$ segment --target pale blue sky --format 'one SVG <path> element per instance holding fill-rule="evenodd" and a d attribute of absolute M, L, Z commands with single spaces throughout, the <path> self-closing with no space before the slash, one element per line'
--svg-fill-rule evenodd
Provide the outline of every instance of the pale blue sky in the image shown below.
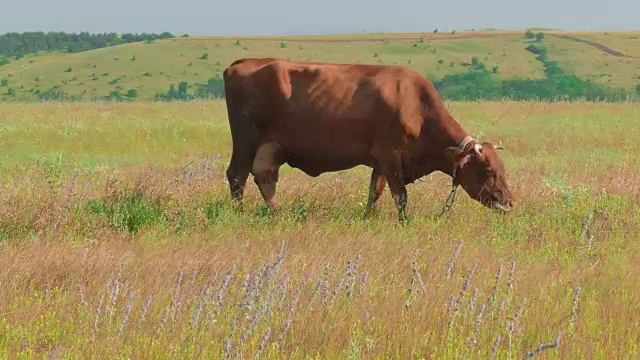
<path fill-rule="evenodd" d="M 0 0 L 3 17 L 0 21 L 0 33 L 13 31 L 124 32 L 159 32 L 166 31 L 196 35 L 277 35 L 322 33 L 430 31 L 437 27 L 442 31 L 486 28 L 521 29 L 527 27 L 543 27 L 592 30 L 640 30 L 640 0 L 489 0 L 485 1 L 467 0 L 432 1 L 426 0 L 330 0 L 314 1 L 278 0 L 109 0 L 102 1 L 83 0 Z"/>

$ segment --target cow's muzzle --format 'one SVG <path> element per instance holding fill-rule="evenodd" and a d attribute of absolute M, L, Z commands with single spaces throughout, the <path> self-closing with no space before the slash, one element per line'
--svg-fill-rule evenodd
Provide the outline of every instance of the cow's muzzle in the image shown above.
<path fill-rule="evenodd" d="M 507 201 L 503 203 L 502 203 L 498 201 L 492 201 L 491 206 L 492 209 L 498 211 L 505 212 L 505 213 L 510 211 L 513 209 L 513 205 L 511 201 Z"/>

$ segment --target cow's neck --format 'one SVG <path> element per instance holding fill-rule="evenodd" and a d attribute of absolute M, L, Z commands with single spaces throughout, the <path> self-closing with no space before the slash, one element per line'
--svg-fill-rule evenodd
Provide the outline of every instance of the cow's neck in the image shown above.
<path fill-rule="evenodd" d="M 468 149 L 474 145 L 475 141 L 450 114 L 443 105 L 436 105 L 432 107 L 431 115 L 426 122 L 427 126 L 423 127 L 420 138 L 414 145 L 412 150 L 412 154 L 405 159 L 406 164 L 404 169 L 405 181 L 410 183 L 419 178 L 430 174 L 435 171 L 440 171 L 451 176 L 453 175 L 453 164 L 447 159 L 446 152 L 447 148 L 456 146 L 463 150 Z"/>
<path fill-rule="evenodd" d="M 475 139 L 469 135 L 457 121 L 450 115 L 446 109 L 442 109 L 440 117 L 434 133 L 432 135 L 433 142 L 435 146 L 433 150 L 435 156 L 438 170 L 451 176 L 453 175 L 453 164 L 446 158 L 445 150 L 450 147 L 455 146 L 463 150 L 464 150 L 475 143 Z"/>

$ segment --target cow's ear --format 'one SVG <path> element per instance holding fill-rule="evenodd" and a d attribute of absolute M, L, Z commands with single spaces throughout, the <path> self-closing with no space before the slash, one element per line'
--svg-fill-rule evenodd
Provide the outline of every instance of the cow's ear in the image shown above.
<path fill-rule="evenodd" d="M 468 153 L 461 150 L 457 147 L 450 147 L 445 150 L 446 156 L 449 162 L 461 168 L 469 161 L 471 154 Z"/>

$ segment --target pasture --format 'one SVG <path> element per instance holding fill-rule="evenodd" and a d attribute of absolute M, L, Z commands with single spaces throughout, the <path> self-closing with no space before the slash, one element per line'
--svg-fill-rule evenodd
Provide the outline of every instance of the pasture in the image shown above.
<path fill-rule="evenodd" d="M 538 349 L 542 358 L 636 358 L 640 352 L 639 306 L 640 224 L 640 104 L 612 104 L 512 102 L 447 103 L 454 116 L 476 139 L 503 142 L 502 156 L 516 201 L 514 212 L 501 216 L 482 207 L 460 190 L 454 208 L 441 218 L 436 218 L 450 189 L 449 178 L 437 173 L 409 186 L 408 226 L 398 227 L 396 213 L 387 187 L 372 217 L 362 220 L 370 170 L 362 168 L 311 178 L 284 165 L 278 185 L 281 213 L 269 213 L 250 177 L 245 197 L 245 212 L 237 213 L 232 207 L 224 172 L 231 152 L 225 105 L 221 100 L 164 103 L 81 103 L 3 104 L 0 108 L 0 299 L 0 353 L 10 358 L 85 358 L 90 356 L 128 358 L 500 358 L 522 358 Z"/>

